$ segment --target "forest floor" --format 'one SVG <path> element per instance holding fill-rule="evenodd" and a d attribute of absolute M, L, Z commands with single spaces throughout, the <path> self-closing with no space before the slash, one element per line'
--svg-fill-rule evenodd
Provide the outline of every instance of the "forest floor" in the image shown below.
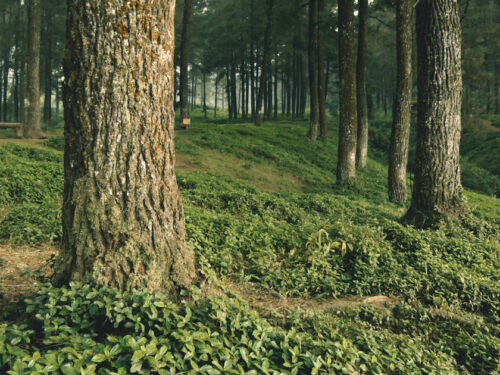
<path fill-rule="evenodd" d="M 228 347 L 225 357 L 253 374 L 266 373 L 258 365 L 267 361 L 282 373 L 328 374 L 333 359 L 344 373 L 391 373 L 488 374 L 500 369 L 499 293 L 500 200 L 493 195 L 497 177 L 494 166 L 498 161 L 496 132 L 488 126 L 467 125 L 465 177 L 466 187 L 464 194 L 470 211 L 464 223 L 449 222 L 430 230 L 420 231 L 397 222 L 408 207 L 387 202 L 385 152 L 388 121 L 373 122 L 370 144 L 372 157 L 351 186 L 339 186 L 334 183 L 337 138 L 335 121 L 331 121 L 330 140 L 313 142 L 306 138 L 307 121 L 276 121 L 257 128 L 248 123 L 229 124 L 203 120 L 196 111 L 190 131 L 176 131 L 176 168 L 178 184 L 183 195 L 188 243 L 198 257 L 201 273 L 206 277 L 210 298 L 188 308 L 194 312 L 190 322 L 182 321 L 188 309 L 179 305 L 180 312 L 169 318 L 191 328 L 182 331 L 185 338 L 204 336 L 204 325 L 214 323 L 210 336 L 217 348 Z M 112 343 L 81 340 L 89 322 L 86 307 L 65 306 L 61 293 L 69 293 L 76 302 L 93 298 L 84 286 L 73 285 L 71 292 L 40 285 L 47 280 L 62 237 L 61 216 L 63 138 L 61 126 L 53 128 L 47 141 L 15 139 L 0 131 L 0 196 L 0 313 L 41 288 L 33 309 L 55 315 L 54 302 L 62 309 L 56 325 L 73 327 L 73 314 L 82 314 L 82 331 L 72 331 L 75 350 L 80 354 L 82 342 L 89 343 L 87 362 L 101 359 L 101 349 L 114 347 Z M 212 373 L 218 373 L 199 352 L 187 360 L 185 349 L 173 349 L 179 372 L 189 372 L 201 364 Z M 55 344 L 36 348 L 25 342 L 22 351 L 11 355 L 29 367 L 35 352 L 42 352 L 42 359 L 49 361 L 53 352 L 63 355 Z M 232 350 L 253 339 L 254 361 L 246 361 L 245 353 Z M 13 330 L 5 336 L 0 322 L 0 347 L 5 337 L 15 341 L 32 333 Z M 273 341 L 262 353 L 258 349 L 267 339 L 254 337 L 261 327 Z M 49 320 L 45 338 L 37 337 L 34 343 L 55 338 Z M 130 362 L 132 355 L 124 346 L 120 364 Z M 142 322 L 159 312 L 143 309 Z M 297 332 L 301 335 L 287 352 L 288 342 Z M 10 365 L 0 355 L 0 373 Z M 63 311 L 71 311 L 71 323 L 63 324 L 68 315 Z M 64 331 L 60 339 L 72 348 Z M 106 291 L 100 291 L 104 302 L 109 303 Z M 119 370 L 110 362 L 112 373 Z M 476 145 L 483 147 L 479 155 Z"/>

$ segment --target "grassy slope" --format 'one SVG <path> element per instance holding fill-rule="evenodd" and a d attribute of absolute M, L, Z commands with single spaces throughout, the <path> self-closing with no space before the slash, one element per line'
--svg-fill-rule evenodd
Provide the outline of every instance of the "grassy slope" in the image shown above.
<path fill-rule="evenodd" d="M 386 170 L 383 164 L 370 159 L 367 169 L 359 172 L 358 183 L 349 187 L 334 187 L 334 168 L 336 164 L 336 131 L 332 128 L 329 142 L 311 142 L 306 137 L 306 123 L 273 122 L 258 128 L 248 124 L 205 123 L 195 115 L 192 130 L 177 132 L 178 180 L 184 197 L 189 244 L 196 251 L 203 273 L 241 285 L 251 282 L 290 297 L 317 299 L 347 296 L 388 295 L 399 301 L 396 306 L 381 310 L 368 306 L 305 312 L 260 311 L 267 321 L 261 322 L 236 302 L 210 302 L 210 307 L 192 306 L 197 317 L 184 334 L 189 337 L 210 319 L 206 314 L 227 315 L 230 332 L 244 320 L 247 327 L 271 325 L 279 350 L 262 338 L 266 351 L 255 351 L 254 363 L 261 363 L 266 357 L 275 368 L 286 369 L 283 360 L 266 353 L 288 351 L 283 335 L 303 334 L 297 356 L 303 364 L 296 366 L 299 374 L 313 373 L 311 359 L 333 360 L 343 372 L 392 373 L 493 373 L 499 364 L 499 241 L 500 205 L 498 199 L 466 191 L 473 212 L 464 228 L 450 222 L 435 230 L 421 231 L 403 227 L 396 222 L 406 208 L 389 203 L 386 198 Z M 59 209 L 62 184 L 61 153 L 42 146 L 0 145 L 0 204 L 4 217 L 0 223 L 0 236 L 18 244 L 56 241 L 60 238 Z M 42 311 L 48 309 L 60 319 L 59 325 L 71 317 L 61 310 L 55 314 L 50 294 L 42 294 L 32 308 Z M 246 362 L 241 351 L 229 355 L 232 361 L 261 373 L 262 369 Z M 219 345 L 241 345 L 239 332 L 229 334 Z M 185 358 L 178 361 L 178 371 L 192 369 L 193 365 Z M 3 335 L 0 326 L 0 341 L 17 337 L 15 331 Z M 54 138 L 47 144 L 59 148 L 61 144 Z M 332 366 L 320 362 L 323 374 Z M 77 298 L 81 290 L 75 286 L 72 298 Z M 194 358 L 203 364 L 204 359 L 197 354 Z M 123 353 L 132 349 L 124 344 Z M 187 313 L 181 306 L 181 317 Z M 173 344 L 179 338 L 169 337 Z M 152 316 L 141 317 L 145 322 Z"/>

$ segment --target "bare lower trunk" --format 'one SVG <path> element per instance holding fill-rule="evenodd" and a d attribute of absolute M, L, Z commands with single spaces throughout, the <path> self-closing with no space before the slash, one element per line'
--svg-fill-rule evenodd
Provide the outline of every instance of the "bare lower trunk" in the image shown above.
<path fill-rule="evenodd" d="M 390 150 L 389 154 L 388 187 L 389 200 L 396 202 L 403 202 L 407 200 L 407 183 L 406 179 L 408 158 L 408 151 L 411 121 L 412 66 L 412 35 L 411 22 L 413 6 L 413 0 L 401 0 L 396 3 L 397 35 L 397 78 L 396 93 L 394 103 Z"/>
<path fill-rule="evenodd" d="M 460 208 L 461 185 L 460 178 L 459 152 L 461 125 L 462 84 L 461 65 L 461 31 L 458 4 L 458 0 L 421 0 L 417 6 L 418 85 L 418 131 L 416 155 L 415 181 L 411 206 L 403 221 L 421 227 L 425 227 L 434 223 L 442 217 L 455 214 Z"/>
<path fill-rule="evenodd" d="M 340 80 L 339 97 L 339 109 L 340 113 L 339 122 L 339 137 L 337 174 L 337 184 L 356 177 L 356 159 L 357 125 L 356 76 L 355 51 L 354 14 L 354 0 L 339 0 L 339 8 L 338 12 L 339 22 L 339 76 Z"/>
<path fill-rule="evenodd" d="M 63 209 L 63 247 L 56 266 L 55 280 L 59 284 L 75 281 L 129 290 L 134 288 L 164 291 L 169 294 L 176 294 L 179 288 L 189 286 L 196 279 L 194 255 L 186 246 L 183 207 L 174 172 L 174 117 L 173 98 L 174 0 L 145 0 L 136 4 L 119 0 L 97 0 L 90 2 L 68 2 L 67 41 L 64 62 L 65 84 L 64 90 L 65 120 L 65 179 Z"/>

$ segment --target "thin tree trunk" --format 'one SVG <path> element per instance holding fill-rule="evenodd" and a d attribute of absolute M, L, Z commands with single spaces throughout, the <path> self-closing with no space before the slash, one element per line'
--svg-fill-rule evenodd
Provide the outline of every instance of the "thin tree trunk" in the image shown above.
<path fill-rule="evenodd" d="M 326 69 L 325 80 L 325 101 L 325 103 L 328 97 L 328 90 L 330 75 L 330 61 L 331 60 L 327 59 Z"/>
<path fill-rule="evenodd" d="M 267 15 L 266 28 L 264 38 L 264 49 L 262 61 L 262 68 L 261 72 L 259 89 L 257 97 L 256 112 L 254 118 L 254 125 L 260 126 L 262 121 L 260 112 L 262 108 L 262 103 L 264 94 L 264 90 L 267 83 L 267 74 L 268 76 L 267 67 L 271 46 L 272 19 L 272 15 L 274 0 L 266 0 L 267 8 Z"/>
<path fill-rule="evenodd" d="M 318 119 L 318 68 L 317 64 L 318 34 L 317 30 L 318 20 L 318 4 L 317 0 L 309 0 L 309 21 L 308 44 L 309 87 L 310 105 L 310 116 L 308 137 L 312 140 L 316 140 L 318 135 L 318 130 L 319 126 Z"/>
<path fill-rule="evenodd" d="M 204 118 L 207 119 L 207 112 L 206 95 L 207 95 L 206 90 L 206 74 L 207 73 L 203 72 L 203 104 Z"/>
<path fill-rule="evenodd" d="M 9 57 L 7 52 L 5 59 L 4 59 L 3 80 L 3 84 L 4 88 L 3 93 L 3 121 L 6 122 L 8 121 L 8 87 L 9 65 Z"/>
<path fill-rule="evenodd" d="M 3 101 L 2 120 L 5 122 L 9 121 L 8 120 L 8 84 L 9 62 L 8 55 L 7 53 L 4 59 L 3 69 L 2 76 L 2 80 L 3 88 Z"/>
<path fill-rule="evenodd" d="M 323 23 L 323 18 L 325 10 L 324 0 L 318 0 L 318 43 L 317 56 L 318 78 L 318 110 L 319 118 L 320 136 L 325 141 L 328 137 L 328 131 L 326 113 L 326 85 L 324 66 L 324 46 Z"/>
<path fill-rule="evenodd" d="M 460 201 L 461 193 L 459 153 L 461 126 L 462 82 L 461 59 L 461 29 L 458 4 L 458 0 L 420 0 L 417 7 L 418 103 L 418 118 L 415 180 L 411 206 L 403 221 L 419 227 L 426 227 L 436 222 L 442 217 L 460 213 Z"/>
<path fill-rule="evenodd" d="M 217 118 L 217 114 L 218 98 L 218 87 L 219 81 L 218 77 L 216 77 L 215 82 L 215 95 L 214 112 L 214 118 Z"/>
<path fill-rule="evenodd" d="M 267 113 L 266 111 L 265 117 L 266 121 L 271 121 L 272 117 L 273 103 L 273 76 L 271 60 L 270 55 L 269 57 L 268 65 L 267 69 L 268 73 L 267 88 L 267 94 L 268 92 L 267 98 L 268 102 L 267 103 Z"/>
<path fill-rule="evenodd" d="M 367 31 L 368 26 L 367 22 L 368 12 L 368 0 L 358 0 L 359 7 L 358 40 L 358 48 L 356 74 L 357 96 L 357 119 L 358 123 L 357 136 L 357 166 L 361 168 L 366 168 L 368 149 L 368 117 L 366 93 L 366 61 L 367 39 Z"/>
<path fill-rule="evenodd" d="M 345 181 L 356 177 L 356 152 L 357 130 L 356 79 L 354 16 L 354 0 L 339 0 L 338 18 L 339 36 L 339 76 L 340 80 L 339 101 L 339 110 L 340 114 L 339 123 L 339 143 L 338 148 L 337 183 L 341 183 Z"/>
<path fill-rule="evenodd" d="M 64 96 L 65 112 L 65 181 L 63 207 L 63 246 L 55 268 L 56 285 L 74 281 L 128 290 L 137 289 L 157 290 L 173 295 L 194 282 L 196 275 L 194 254 L 186 245 L 183 207 L 175 176 L 173 85 L 174 16 L 175 0 L 142 0 L 141 6 L 110 0 L 95 0 L 91 2 L 73 1 L 68 3 L 67 41 L 64 64 L 65 80 Z M 87 95 L 88 92 L 106 92 L 106 95 Z"/>
<path fill-rule="evenodd" d="M 278 115 L 278 67 L 278 55 L 276 51 L 275 55 L 275 59 L 274 68 L 275 68 L 274 73 L 274 113 L 273 119 L 277 119 Z"/>
<path fill-rule="evenodd" d="M 300 60 L 300 69 L 301 87 L 300 94 L 301 92 L 300 99 L 300 117 L 302 120 L 305 116 L 306 105 L 307 99 L 306 76 L 305 69 L 305 65 L 304 60 L 302 55 L 301 53 Z"/>
<path fill-rule="evenodd" d="M 235 64 L 236 63 L 232 62 L 230 67 L 231 77 L 231 101 L 232 101 L 231 105 L 233 112 L 233 118 L 235 121 L 238 117 L 238 105 L 237 107 L 238 102 L 237 98 L 236 77 L 236 69 Z"/>
<path fill-rule="evenodd" d="M 182 32 L 180 50 L 180 105 L 181 107 L 180 112 L 181 126 L 188 129 L 190 121 L 189 105 L 188 100 L 189 97 L 188 88 L 189 77 L 188 72 L 188 58 L 190 37 L 190 33 L 192 13 L 192 0 L 184 0 L 184 6 Z"/>
<path fill-rule="evenodd" d="M 296 120 L 296 106 L 297 86 L 297 79 L 296 70 L 297 72 L 296 65 L 296 55 L 295 44 L 294 46 L 292 62 L 292 89 L 291 102 L 292 120 Z"/>
<path fill-rule="evenodd" d="M 47 5 L 46 13 L 45 42 L 45 70 L 44 74 L 45 78 L 44 97 L 44 106 L 43 119 L 44 129 L 47 130 L 51 119 L 52 101 L 52 40 L 51 35 L 52 31 L 50 26 L 53 21 L 50 8 L 50 5 Z"/>
<path fill-rule="evenodd" d="M 397 81 L 393 117 L 389 158 L 388 181 L 388 189 L 389 200 L 395 202 L 403 202 L 407 200 L 407 183 L 406 178 L 407 172 L 409 137 L 410 137 L 411 117 L 412 72 L 412 29 L 411 22 L 413 7 L 413 0 L 402 0 L 397 2 L 396 7 L 396 13 L 397 33 L 396 37 L 397 55 Z"/>
<path fill-rule="evenodd" d="M 40 102 L 40 90 L 39 67 L 40 54 L 41 8 L 40 0 L 28 0 L 28 24 L 29 28 L 28 35 L 28 48 L 27 71 L 27 86 L 29 106 L 28 111 L 28 120 L 26 128 L 26 136 L 29 138 L 42 138 L 43 134 L 41 129 Z"/>

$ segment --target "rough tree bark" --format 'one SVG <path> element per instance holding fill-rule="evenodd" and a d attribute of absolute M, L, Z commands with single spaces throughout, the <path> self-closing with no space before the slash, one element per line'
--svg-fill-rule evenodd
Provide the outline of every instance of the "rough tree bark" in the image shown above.
<path fill-rule="evenodd" d="M 411 22 L 414 0 L 401 0 L 396 3 L 396 12 L 397 34 L 396 38 L 397 54 L 397 74 L 396 93 L 394 103 L 393 119 L 389 157 L 388 180 L 388 190 L 389 200 L 395 202 L 403 202 L 407 200 L 407 181 L 406 181 L 411 120 L 412 71 L 412 27 Z"/>
<path fill-rule="evenodd" d="M 339 95 L 339 143 L 338 148 L 337 183 L 341 183 L 345 181 L 356 177 L 356 154 L 357 132 L 357 115 L 356 82 L 355 43 L 354 20 L 354 0 L 339 0 L 338 14 L 339 32 L 339 76 L 340 80 Z"/>
<path fill-rule="evenodd" d="M 174 18 L 175 0 L 144 0 L 140 2 L 117 0 L 95 0 L 91 2 L 73 1 L 68 2 L 67 40 L 64 62 L 65 148 L 65 179 L 63 209 L 63 247 L 56 265 L 55 280 L 58 285 L 72 280 L 128 290 L 133 288 L 163 291 L 168 294 L 176 294 L 179 288 L 190 285 L 196 278 L 194 254 L 186 247 L 183 207 L 174 172 L 174 129 L 173 86 Z"/>
<path fill-rule="evenodd" d="M 319 122 L 318 121 L 318 68 L 317 63 L 318 35 L 317 31 L 318 21 L 318 0 L 309 0 L 309 19 L 308 42 L 308 57 L 309 79 L 310 107 L 309 132 L 308 137 L 312 140 L 316 140 L 318 135 Z"/>
<path fill-rule="evenodd" d="M 358 48 L 356 72 L 357 112 L 358 129 L 357 140 L 357 167 L 366 168 L 368 148 L 368 117 L 366 91 L 366 61 L 367 39 L 368 23 L 367 25 L 368 7 L 368 0 L 359 0 L 358 33 Z"/>
<path fill-rule="evenodd" d="M 261 112 L 264 93 L 265 86 L 267 85 L 267 81 L 268 69 L 267 62 L 269 61 L 269 57 L 271 46 L 272 20 L 272 15 L 274 0 L 266 0 L 267 8 L 267 19 L 265 32 L 264 39 L 264 50 L 263 54 L 259 88 L 258 91 L 256 105 L 256 110 L 254 118 L 254 125 L 260 126 L 262 122 L 261 116 Z"/>
<path fill-rule="evenodd" d="M 190 117 L 189 110 L 189 96 L 188 89 L 189 85 L 188 68 L 188 57 L 190 33 L 192 0 L 184 0 L 184 5 L 183 20 L 180 53 L 181 60 L 180 65 L 180 84 L 181 126 L 188 128 L 188 121 Z"/>
<path fill-rule="evenodd" d="M 458 4 L 458 0 L 420 0 L 417 6 L 418 93 L 418 118 L 415 178 L 411 207 L 404 218 L 404 222 L 421 227 L 426 227 L 435 223 L 444 217 L 459 214 L 461 193 L 459 154 L 461 127 L 462 78 L 461 71 L 461 29 Z"/>

